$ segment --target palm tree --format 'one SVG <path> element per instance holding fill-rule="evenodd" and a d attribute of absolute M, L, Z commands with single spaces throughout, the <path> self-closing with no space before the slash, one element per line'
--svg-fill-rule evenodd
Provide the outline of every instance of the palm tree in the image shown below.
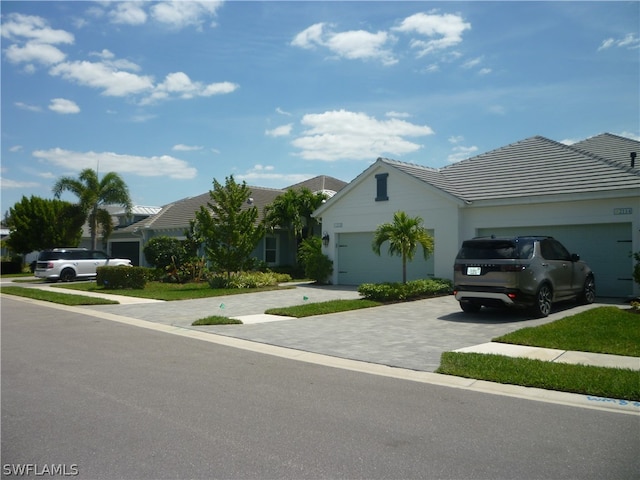
<path fill-rule="evenodd" d="M 304 235 L 306 228 L 306 238 L 313 236 L 313 228 L 317 223 L 316 219 L 311 216 L 314 211 L 326 200 L 326 195 L 322 193 L 314 193 L 304 187 L 297 190 L 292 189 L 279 196 L 269 205 L 265 209 L 265 218 L 266 224 L 273 230 L 276 226 L 287 230 L 297 239 L 301 239 Z"/>
<path fill-rule="evenodd" d="M 422 246 L 424 258 L 427 259 L 433 251 L 434 245 L 433 239 L 422 225 L 423 220 L 419 217 L 408 217 L 405 212 L 399 211 L 394 214 L 393 223 L 387 223 L 379 225 L 374 234 L 374 239 L 372 243 L 373 250 L 377 255 L 381 255 L 381 247 L 383 243 L 389 241 L 389 255 L 397 255 L 402 257 L 402 280 L 405 284 L 407 274 L 406 270 L 407 260 L 413 260 L 418 245 Z"/>
<path fill-rule="evenodd" d="M 127 214 L 131 212 L 132 205 L 127 185 L 117 173 L 109 172 L 100 180 L 96 171 L 89 168 L 83 170 L 77 179 L 70 177 L 62 177 L 54 184 L 53 191 L 55 197 L 59 198 L 64 191 L 69 191 L 78 197 L 80 206 L 84 213 L 89 225 L 92 249 L 97 249 L 97 235 L 99 227 L 102 232 L 104 242 L 113 230 L 112 220 L 110 213 L 102 207 L 110 204 L 123 206 Z"/>

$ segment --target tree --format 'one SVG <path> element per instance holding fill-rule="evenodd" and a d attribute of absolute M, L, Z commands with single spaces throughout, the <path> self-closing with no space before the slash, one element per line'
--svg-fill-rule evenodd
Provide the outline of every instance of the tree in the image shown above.
<path fill-rule="evenodd" d="M 100 229 L 105 243 L 113 229 L 111 214 L 103 207 L 107 205 L 119 205 L 125 208 L 126 214 L 130 213 L 132 207 L 128 187 L 119 175 L 114 172 L 109 172 L 100 180 L 96 171 L 89 169 L 84 169 L 77 179 L 70 177 L 63 177 L 58 180 L 53 188 L 54 197 L 59 198 L 64 191 L 68 191 L 76 195 L 79 200 L 78 204 L 82 209 L 89 226 L 91 238 L 91 245 L 93 249 L 97 249 L 97 238 Z"/>
<path fill-rule="evenodd" d="M 425 261 L 430 256 L 433 251 L 434 245 L 433 239 L 422 225 L 423 220 L 419 217 L 408 217 L 405 212 L 399 211 L 394 214 L 393 223 L 387 223 L 379 225 L 374 234 L 374 239 L 372 243 L 373 250 L 377 255 L 381 255 L 381 247 L 383 243 L 389 242 L 389 255 L 396 255 L 402 257 L 402 281 L 406 284 L 406 270 L 407 260 L 412 261 L 415 255 L 418 245 L 422 246 Z"/>
<path fill-rule="evenodd" d="M 253 265 L 251 254 L 265 233 L 264 226 L 258 220 L 258 211 L 256 207 L 248 205 L 251 192 L 245 182 L 238 184 L 232 176 L 227 177 L 224 186 L 214 179 L 213 183 L 214 189 L 209 192 L 212 202 L 207 203 L 207 209 L 203 205 L 197 213 L 192 230 L 193 236 L 203 242 L 205 253 L 213 269 L 227 273 L 228 278 L 232 272 L 250 269 Z"/>
<path fill-rule="evenodd" d="M 313 227 L 318 223 L 311 215 L 322 203 L 327 198 L 325 194 L 321 193 L 314 193 L 305 187 L 296 190 L 291 189 L 280 195 L 269 205 L 265 209 L 265 221 L 268 227 L 272 230 L 277 227 L 288 229 L 295 238 L 299 240 L 305 236 L 308 238 L 313 236 Z"/>
<path fill-rule="evenodd" d="M 81 240 L 82 228 L 85 218 L 82 209 L 78 206 L 65 201 L 45 199 L 33 196 L 29 198 L 23 196 L 20 202 L 16 203 L 9 211 L 7 222 L 11 234 L 6 241 L 7 247 L 15 253 L 24 254 L 34 251 L 66 246 L 71 247 L 77 246 Z"/>
<path fill-rule="evenodd" d="M 317 237 L 310 237 L 302 241 L 298 250 L 299 263 L 304 266 L 305 276 L 314 280 L 318 283 L 325 283 L 333 271 L 333 263 L 326 255 L 322 253 L 322 248 L 321 239 Z"/>

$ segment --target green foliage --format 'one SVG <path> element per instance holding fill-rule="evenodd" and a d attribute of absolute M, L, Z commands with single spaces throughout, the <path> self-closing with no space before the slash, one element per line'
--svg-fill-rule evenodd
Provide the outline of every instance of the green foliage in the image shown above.
<path fill-rule="evenodd" d="M 251 254 L 265 233 L 264 226 L 258 222 L 258 211 L 256 207 L 248 204 L 251 192 L 244 181 L 240 186 L 232 176 L 227 178 L 224 186 L 214 179 L 214 189 L 210 192 L 211 202 L 207 202 L 208 208 L 201 207 L 192 226 L 193 236 L 203 242 L 207 259 L 214 271 L 226 272 L 229 277 L 232 272 L 249 270 L 254 264 Z"/>
<path fill-rule="evenodd" d="M 328 314 L 380 306 L 382 303 L 364 299 L 341 299 L 322 302 L 308 303 L 287 307 L 267 309 L 264 313 L 269 314 L 287 316 L 299 318 L 316 315 Z"/>
<path fill-rule="evenodd" d="M 415 255 L 418 245 L 422 246 L 423 255 L 426 260 L 434 250 L 434 243 L 433 239 L 422 225 L 423 220 L 419 217 L 408 217 L 405 212 L 399 211 L 394 214 L 393 223 L 386 223 L 379 225 L 374 234 L 374 239 L 372 243 L 372 249 L 377 255 L 381 254 L 381 245 L 388 242 L 389 244 L 388 254 L 393 255 L 401 256 L 402 260 L 402 273 L 403 283 L 406 283 L 407 271 L 407 261 L 412 261 Z"/>
<path fill-rule="evenodd" d="M 224 289 L 228 288 L 237 289 L 258 288 L 278 285 L 280 283 L 286 282 L 292 280 L 287 274 L 277 274 L 273 272 L 261 272 L 256 271 L 252 272 L 235 272 L 231 274 L 220 274 L 214 275 L 209 278 L 209 284 L 212 289 Z"/>
<path fill-rule="evenodd" d="M 210 316 L 195 321 L 191 324 L 194 326 L 219 325 L 240 324 L 244 323 L 240 320 L 226 317 L 222 316 Z"/>
<path fill-rule="evenodd" d="M 639 285 L 640 285 L 640 252 L 633 252 L 632 256 L 636 263 L 635 263 L 633 271 L 633 278 L 635 282 Z"/>
<path fill-rule="evenodd" d="M 143 251 L 146 261 L 153 266 L 162 269 L 164 269 L 172 264 L 173 259 L 177 259 L 181 260 L 184 256 L 184 249 L 181 241 L 175 237 L 163 236 L 159 236 L 150 239 L 144 246 Z"/>
<path fill-rule="evenodd" d="M 314 280 L 319 283 L 325 283 L 333 271 L 333 263 L 327 256 L 322 253 L 321 239 L 317 237 L 311 237 L 302 241 L 298 250 L 298 260 L 304 269 L 306 277 Z"/>
<path fill-rule="evenodd" d="M 103 207 L 107 205 L 120 205 L 124 207 L 126 212 L 130 212 L 132 207 L 127 185 L 117 173 L 109 172 L 100 180 L 97 172 L 91 169 L 84 169 L 77 179 L 70 177 L 62 177 L 55 184 L 53 188 L 54 196 L 59 199 L 63 192 L 68 191 L 76 195 L 79 201 L 78 205 L 82 210 L 89 225 L 91 237 L 91 244 L 93 249 L 97 249 L 97 236 L 101 232 L 105 244 L 113 229 L 111 214 Z"/>
<path fill-rule="evenodd" d="M 314 193 L 306 187 L 298 189 L 291 189 L 280 195 L 269 205 L 265 209 L 265 223 L 272 231 L 276 228 L 286 229 L 290 231 L 295 238 L 312 237 L 314 228 L 317 224 L 317 220 L 312 217 L 312 213 L 318 208 L 327 197 L 325 193 Z"/>
<path fill-rule="evenodd" d="M 364 298 L 382 302 L 389 302 L 410 300 L 438 295 L 445 295 L 451 293 L 452 289 L 452 282 L 446 279 L 424 279 L 416 280 L 404 283 L 392 282 L 377 284 L 362 284 L 358 287 L 358 291 Z"/>
<path fill-rule="evenodd" d="M 133 267 L 119 266 L 113 267 L 109 266 L 97 267 L 96 285 L 110 290 L 117 289 L 144 289 L 146 284 L 146 269 L 138 267 Z"/>
<path fill-rule="evenodd" d="M 84 215 L 81 209 L 77 206 L 65 201 L 45 199 L 33 196 L 29 198 L 23 196 L 21 200 L 9 209 L 8 224 L 10 235 L 5 241 L 5 245 L 15 253 L 24 254 L 34 251 L 66 246 L 75 248 L 80 242 L 84 220 Z"/>

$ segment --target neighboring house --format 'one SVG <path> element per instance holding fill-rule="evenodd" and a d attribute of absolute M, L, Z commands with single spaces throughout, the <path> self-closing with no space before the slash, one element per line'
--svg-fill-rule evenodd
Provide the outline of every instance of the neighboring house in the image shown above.
<path fill-rule="evenodd" d="M 143 253 L 144 245 L 152 238 L 159 236 L 167 236 L 185 240 L 185 231 L 188 230 L 190 221 L 195 219 L 195 213 L 212 201 L 209 192 L 179 200 L 163 206 L 158 213 L 140 221 L 114 231 L 109 238 L 109 250 L 112 256 L 131 259 L 134 265 L 148 266 Z M 325 192 L 329 198 L 346 185 L 347 183 L 329 176 L 319 176 L 282 189 L 278 189 L 250 186 L 251 196 L 245 208 L 257 207 L 260 221 L 263 217 L 264 208 L 287 190 L 303 188 L 307 188 L 313 192 Z M 277 229 L 273 232 L 267 233 L 253 252 L 253 256 L 271 266 L 294 265 L 296 256 L 296 242 L 288 230 Z"/>
<path fill-rule="evenodd" d="M 633 261 L 629 253 L 640 251 L 640 170 L 636 162 L 632 167 L 632 152 L 640 153 L 640 142 L 610 134 L 602 134 L 568 146 L 538 135 L 439 169 L 380 158 L 313 214 L 322 220 L 323 236 L 329 240 L 323 250 L 333 261 L 332 283 L 356 285 L 365 282 L 401 281 L 401 262 L 399 257 L 390 257 L 384 243 L 381 256 L 374 255 L 371 246 L 374 232 L 379 224 L 392 222 L 394 212 L 403 211 L 412 216 L 420 216 L 435 241 L 435 252 L 426 262 L 419 247 L 413 262 L 408 263 L 408 279 L 432 277 L 451 278 L 454 259 L 462 241 L 475 236 L 527 234 L 550 235 L 560 240 L 573 253 L 578 253 L 595 271 L 598 296 L 625 297 L 639 292 L 632 278 Z"/>
<path fill-rule="evenodd" d="M 112 216 L 114 232 L 118 229 L 124 228 L 134 223 L 139 222 L 149 217 L 158 213 L 162 207 L 152 206 L 133 206 L 130 212 L 126 213 L 123 207 L 114 205 L 108 205 L 104 207 Z M 86 221 L 83 227 L 81 241 L 79 247 L 92 249 L 89 225 Z M 102 250 L 104 245 L 102 236 L 99 233 L 97 248 Z M 112 254 L 112 256 L 117 256 Z"/>

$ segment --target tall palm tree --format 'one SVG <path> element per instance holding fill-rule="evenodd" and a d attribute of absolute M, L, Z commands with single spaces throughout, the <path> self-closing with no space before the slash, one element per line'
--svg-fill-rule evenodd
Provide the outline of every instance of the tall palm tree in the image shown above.
<path fill-rule="evenodd" d="M 433 251 L 434 245 L 433 239 L 422 225 L 423 220 L 419 217 L 409 217 L 405 212 L 399 211 L 394 214 L 393 223 L 386 223 L 379 225 L 374 234 L 374 239 L 372 243 L 373 250 L 377 255 L 381 255 L 381 247 L 383 243 L 389 242 L 389 255 L 397 255 L 402 257 L 402 281 L 406 284 L 407 270 L 407 260 L 412 261 L 415 255 L 418 245 L 422 246 L 423 253 L 425 261 Z"/>
<path fill-rule="evenodd" d="M 265 220 L 268 227 L 272 229 L 278 227 L 289 230 L 290 234 L 297 239 L 301 239 L 304 235 L 305 228 L 307 237 L 313 236 L 313 227 L 318 223 L 311 215 L 322 203 L 326 199 L 326 195 L 322 193 L 314 193 L 304 187 L 297 190 L 291 189 L 275 198 L 273 202 L 265 208 Z"/>
<path fill-rule="evenodd" d="M 77 178 L 63 177 L 56 182 L 53 188 L 54 197 L 59 198 L 64 191 L 69 191 L 78 197 L 80 206 L 85 214 L 90 230 L 92 248 L 96 250 L 98 229 L 102 231 L 104 242 L 113 230 L 111 215 L 103 206 L 111 204 L 123 206 L 127 214 L 131 213 L 132 204 L 127 186 L 120 176 L 114 172 L 109 172 L 99 179 L 96 171 L 89 168 L 83 170 Z"/>

